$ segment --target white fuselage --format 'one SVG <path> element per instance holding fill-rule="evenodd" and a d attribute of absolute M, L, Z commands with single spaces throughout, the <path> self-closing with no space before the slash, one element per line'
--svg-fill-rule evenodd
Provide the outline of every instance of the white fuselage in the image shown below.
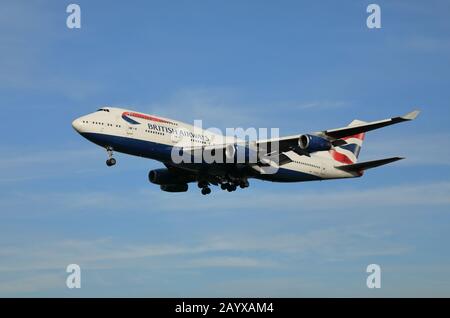
<path fill-rule="evenodd" d="M 72 124 L 76 131 L 89 140 L 103 147 L 111 147 L 115 151 L 157 160 L 166 163 L 171 162 L 171 152 L 173 148 L 182 146 L 185 141 L 187 147 L 204 147 L 218 145 L 235 140 L 234 137 L 227 137 L 178 121 L 119 108 L 105 107 L 93 113 L 77 118 Z M 355 177 L 359 175 L 340 170 L 335 168 L 335 163 L 326 151 L 313 152 L 309 157 L 290 151 L 285 154 L 293 161 L 283 165 L 273 174 L 256 174 L 252 177 L 266 180 L 284 182 L 293 182 Z"/>

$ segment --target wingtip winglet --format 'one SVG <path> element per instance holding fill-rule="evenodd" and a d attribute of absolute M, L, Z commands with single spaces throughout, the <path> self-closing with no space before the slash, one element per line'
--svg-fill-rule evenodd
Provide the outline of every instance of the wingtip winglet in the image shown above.
<path fill-rule="evenodd" d="M 420 111 L 419 110 L 415 110 L 411 112 L 410 112 L 402 117 L 403 119 L 408 120 L 413 120 L 419 115 Z"/>

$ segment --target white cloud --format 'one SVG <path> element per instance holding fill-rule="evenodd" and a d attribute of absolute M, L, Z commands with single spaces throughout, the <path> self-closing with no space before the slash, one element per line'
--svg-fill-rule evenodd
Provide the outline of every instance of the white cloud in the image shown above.
<path fill-rule="evenodd" d="M 83 271 L 91 272 L 104 270 L 110 273 L 122 270 L 131 271 L 151 270 L 154 276 L 161 273 L 186 271 L 192 273 L 205 268 L 226 268 L 252 270 L 271 268 L 295 269 L 306 262 L 331 263 L 371 256 L 384 256 L 405 254 L 411 251 L 411 247 L 392 242 L 390 233 L 381 233 L 370 226 L 335 227 L 331 228 L 304 232 L 268 235 L 264 233 L 236 235 L 228 232 L 212 236 L 206 235 L 199 240 L 174 243 L 141 243 L 125 242 L 107 237 L 87 240 L 37 241 L 20 246 L 3 243 L 0 247 L 0 293 L 6 295 L 33 292 L 44 292 L 58 287 L 63 290 L 65 281 L 64 272 L 67 265 L 73 263 L 79 264 Z M 359 233 L 370 233 L 365 237 Z M 91 288 L 95 285 L 91 280 Z"/>
<path fill-rule="evenodd" d="M 89 191 L 72 192 L 59 190 L 42 192 L 38 191 L 8 194 L 0 203 L 0 210 L 18 213 L 28 213 L 28 207 L 32 206 L 34 213 L 55 213 L 81 211 L 89 209 L 114 213 L 132 210 L 138 211 L 152 201 L 153 207 L 151 213 L 185 213 L 185 206 L 195 205 L 195 209 L 190 213 L 202 213 L 207 210 L 216 213 L 235 211 L 252 211 L 252 213 L 279 205 L 285 212 L 298 210 L 298 203 L 301 202 L 303 208 L 308 211 L 337 211 L 341 210 L 350 211 L 358 211 L 362 205 L 369 209 L 378 209 L 382 207 L 437 207 L 450 205 L 450 182 L 438 182 L 436 183 L 410 184 L 364 189 L 347 187 L 341 190 L 325 190 L 319 192 L 308 190 L 298 191 L 294 184 L 289 191 L 272 190 L 255 188 L 230 194 L 216 189 L 212 197 L 205 198 L 198 193 L 195 185 L 191 184 L 190 192 L 177 194 L 161 192 L 158 186 L 149 184 L 148 188 L 140 189 L 134 189 L 126 196 L 127 200 L 123 199 L 124 193 Z"/>
<path fill-rule="evenodd" d="M 325 259 L 334 260 L 341 258 L 352 258 L 371 255 L 394 255 L 407 253 L 411 248 L 394 244 L 388 244 L 383 241 L 391 235 L 384 236 L 378 232 L 378 237 L 364 238 L 365 245 L 361 244 L 362 237 L 358 234 L 361 230 L 368 232 L 374 231 L 371 227 L 360 226 L 358 227 L 343 227 L 334 229 L 314 230 L 303 233 L 278 234 L 270 236 L 260 235 L 235 235 L 225 234 L 205 237 L 200 241 L 194 241 L 174 244 L 160 243 L 129 243 L 118 242 L 110 238 L 103 238 L 91 240 L 65 240 L 58 242 L 36 242 L 32 245 L 20 246 L 2 245 L 0 254 L 2 261 L 0 265 L 0 271 L 55 270 L 73 262 L 92 268 L 102 267 L 106 266 L 112 268 L 126 264 L 133 267 L 137 260 L 183 257 L 190 267 L 244 267 L 277 266 L 275 262 L 263 256 L 258 258 L 253 253 L 265 252 L 261 255 L 269 253 L 292 255 L 298 258 L 307 257 L 310 253 L 321 254 Z M 367 244 L 373 242 L 379 244 L 379 248 L 372 248 Z M 239 256 L 235 254 L 244 252 L 245 256 Z M 164 262 L 163 267 L 169 266 Z M 177 266 L 175 261 L 172 266 Z"/>
<path fill-rule="evenodd" d="M 350 102 L 340 101 L 322 100 L 318 100 L 320 101 L 312 101 L 300 103 L 296 106 L 292 107 L 297 111 L 298 110 L 318 110 L 322 111 L 326 110 L 339 109 L 348 107 L 352 106 Z"/>
<path fill-rule="evenodd" d="M 9 279 L 4 280 L 0 279 L 0 293 L 7 297 L 11 295 L 25 293 L 30 293 L 60 288 L 65 286 L 65 279 L 64 272 L 62 269 L 59 273 L 43 273 L 35 272 L 13 280 Z"/>
<path fill-rule="evenodd" d="M 350 102 L 326 100 L 310 101 L 287 101 L 283 100 L 275 101 L 258 101 L 246 102 L 244 94 L 237 89 L 229 88 L 188 88 L 182 89 L 174 93 L 168 100 L 154 103 L 139 108 L 143 111 L 192 123 L 196 119 L 202 119 L 207 128 L 214 126 L 223 129 L 226 127 L 241 127 L 245 128 L 252 127 L 273 127 L 273 117 L 279 115 L 280 108 L 285 113 L 301 110 L 323 110 L 338 109 L 349 106 Z M 297 118 L 296 125 L 301 125 Z"/>
<path fill-rule="evenodd" d="M 0 159 L 0 173 L 2 176 L 0 184 L 9 184 L 13 182 L 17 182 L 38 179 L 44 179 L 71 174 L 78 174 L 83 171 L 89 171 L 92 173 L 93 169 L 85 165 L 86 160 L 99 160 L 103 161 L 106 155 L 102 153 L 101 149 L 92 148 L 90 149 L 78 149 L 72 150 L 64 149 L 48 151 L 42 151 L 30 149 L 26 151 L 18 151 L 14 149 L 5 150 L 5 154 Z"/>
<path fill-rule="evenodd" d="M 74 161 L 76 162 L 86 158 L 96 158 L 101 151 L 101 148 L 92 148 L 90 149 L 81 149 L 69 150 L 65 149 L 48 151 L 37 151 L 29 150 L 25 152 L 19 152 L 12 150 L 5 151 L 5 155 L 0 158 L 0 168 L 7 170 L 17 167 L 21 167 L 29 165 L 64 164 L 65 163 Z"/>
<path fill-rule="evenodd" d="M 264 268 L 279 267 L 280 265 L 273 261 L 269 260 L 262 260 L 257 258 L 245 257 L 225 256 L 220 257 L 215 257 L 199 258 L 188 261 L 185 264 L 184 262 L 182 268 L 191 268 L 214 267 L 224 268 L 228 267 L 251 268 Z"/>
<path fill-rule="evenodd" d="M 341 190 L 329 190 L 325 188 L 319 193 L 309 190 L 299 191 L 294 184 L 290 191 L 281 191 L 256 188 L 231 194 L 234 200 L 230 200 L 230 193 L 214 193 L 214 200 L 206 200 L 202 197 L 198 198 L 197 193 L 190 193 L 178 198 L 176 202 L 167 202 L 159 208 L 170 211 L 181 211 L 183 206 L 190 204 L 195 200 L 196 204 L 196 210 L 201 211 L 207 210 L 212 211 L 218 211 L 222 210 L 257 211 L 262 208 L 281 206 L 283 211 L 297 210 L 299 201 L 306 210 L 350 210 L 364 206 L 368 208 L 412 206 L 446 206 L 450 204 L 450 182 L 439 182 L 435 183 L 407 184 L 385 187 L 363 189 L 359 188 L 345 188 Z M 143 191 L 150 197 L 157 197 L 158 193 L 148 189 Z"/>
<path fill-rule="evenodd" d="M 450 52 L 450 38 L 446 37 L 433 37 L 422 35 L 423 36 L 418 35 L 414 35 L 405 39 L 403 43 L 404 43 L 405 47 L 410 50 L 414 50 L 426 52 Z"/>
<path fill-rule="evenodd" d="M 261 116 L 260 109 L 256 110 L 252 107 L 243 105 L 237 90 L 229 88 L 185 88 L 174 93 L 167 101 L 155 102 L 147 106 L 141 107 L 143 111 L 167 117 L 183 120 L 192 124 L 194 120 L 202 119 L 204 123 L 205 129 L 214 126 L 218 128 L 233 127 L 236 125 L 248 124 L 255 125 L 261 122 Z"/>

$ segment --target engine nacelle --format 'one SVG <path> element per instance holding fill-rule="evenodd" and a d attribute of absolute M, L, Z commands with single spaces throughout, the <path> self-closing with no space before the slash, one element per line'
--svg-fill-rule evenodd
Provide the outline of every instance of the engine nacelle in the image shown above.
<path fill-rule="evenodd" d="M 298 146 L 299 144 L 300 149 L 307 151 L 310 153 L 320 151 L 326 151 L 331 150 L 332 146 L 331 142 L 324 138 L 308 134 L 304 134 L 306 135 L 301 135 L 298 141 Z"/>
<path fill-rule="evenodd" d="M 186 184 L 168 184 L 160 185 L 161 190 L 167 192 L 184 192 L 188 191 L 188 184 L 184 183 Z"/>
<path fill-rule="evenodd" d="M 186 181 L 182 177 L 178 175 L 173 173 L 167 169 L 162 168 L 164 169 L 159 169 L 151 170 L 149 173 L 149 181 L 152 183 L 160 185 L 176 185 L 186 183 Z"/>

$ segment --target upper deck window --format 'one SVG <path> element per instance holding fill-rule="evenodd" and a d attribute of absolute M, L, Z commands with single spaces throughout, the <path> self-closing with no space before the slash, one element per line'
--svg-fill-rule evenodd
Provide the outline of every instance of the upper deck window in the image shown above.
<path fill-rule="evenodd" d="M 109 112 L 109 109 L 101 108 L 96 111 L 102 111 Z"/>

